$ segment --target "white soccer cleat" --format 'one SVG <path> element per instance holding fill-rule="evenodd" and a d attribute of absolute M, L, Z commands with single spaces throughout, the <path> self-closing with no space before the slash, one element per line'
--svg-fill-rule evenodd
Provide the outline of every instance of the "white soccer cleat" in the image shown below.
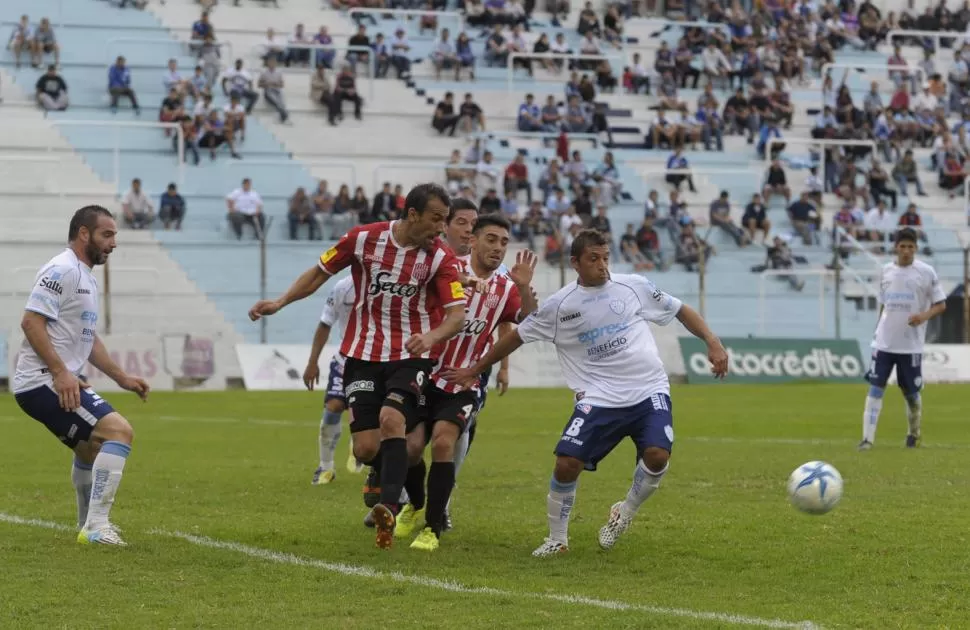
<path fill-rule="evenodd" d="M 81 529 L 77 538 L 77 542 L 81 544 L 98 544 L 120 546 L 127 546 L 127 543 L 120 537 L 119 528 L 110 523 L 96 530 Z"/>
<path fill-rule="evenodd" d="M 618 539 L 628 528 L 632 520 L 632 515 L 626 515 L 621 511 L 622 502 L 616 502 L 611 508 L 609 517 L 607 523 L 599 530 L 599 544 L 602 549 L 607 550 L 612 549 Z"/>
<path fill-rule="evenodd" d="M 549 538 L 546 538 L 543 544 L 532 552 L 533 557 L 548 557 L 568 552 L 568 547 L 567 543 Z"/>

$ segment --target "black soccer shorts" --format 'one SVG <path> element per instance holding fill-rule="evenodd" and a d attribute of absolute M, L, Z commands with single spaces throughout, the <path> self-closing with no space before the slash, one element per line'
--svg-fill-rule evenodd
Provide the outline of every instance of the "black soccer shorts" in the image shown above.
<path fill-rule="evenodd" d="M 351 412 L 350 427 L 352 433 L 380 428 L 380 408 L 387 406 L 394 408 L 403 414 L 408 427 L 421 420 L 418 401 L 425 391 L 434 362 L 429 359 L 413 358 L 388 362 L 371 362 L 347 357 L 344 369 L 344 392 Z"/>
<path fill-rule="evenodd" d="M 432 385 L 427 389 L 423 406 L 421 410 L 422 418 L 426 428 L 425 440 L 430 440 L 434 425 L 440 421 L 446 421 L 457 425 L 461 433 L 466 430 L 477 409 L 478 396 L 477 392 L 468 390 L 454 393 L 446 392 Z"/>

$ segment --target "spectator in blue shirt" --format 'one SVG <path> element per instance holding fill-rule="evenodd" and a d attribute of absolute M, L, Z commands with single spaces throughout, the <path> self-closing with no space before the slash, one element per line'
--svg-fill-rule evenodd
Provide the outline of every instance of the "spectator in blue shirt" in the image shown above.
<path fill-rule="evenodd" d="M 159 205 L 159 217 L 163 223 L 164 229 L 168 230 L 173 222 L 175 226 L 175 230 L 180 230 L 182 221 L 184 217 L 186 208 L 184 199 L 177 191 L 176 184 L 170 183 L 167 188 L 167 190 L 161 197 Z"/>
<path fill-rule="evenodd" d="M 214 35 L 212 26 L 209 20 L 209 16 L 208 12 L 203 12 L 199 20 L 193 23 L 191 37 L 192 44 L 189 46 L 195 49 L 199 48 L 209 34 L 213 34 Z"/>
<path fill-rule="evenodd" d="M 517 127 L 519 131 L 528 132 L 538 132 L 543 130 L 542 120 L 541 120 L 539 107 L 535 104 L 533 94 L 527 94 L 525 102 L 520 105 L 518 109 L 517 120 Z"/>
<path fill-rule="evenodd" d="M 135 93 L 131 88 L 131 81 L 130 70 L 125 66 L 125 57 L 119 56 L 114 65 L 109 68 L 108 79 L 108 88 L 111 98 L 111 110 L 113 114 L 117 112 L 119 98 L 123 96 L 129 99 L 136 114 L 140 116 L 140 110 Z"/>
<path fill-rule="evenodd" d="M 682 147 L 677 146 L 667 161 L 666 168 L 669 171 L 675 170 L 680 171 L 689 170 L 689 163 L 686 157 L 684 156 Z M 697 192 L 690 174 L 678 172 L 679 173 L 668 173 L 665 179 L 679 191 L 682 183 L 686 180 L 691 192 Z"/>
<path fill-rule="evenodd" d="M 768 143 L 769 139 L 781 139 L 782 135 L 774 119 L 767 119 L 764 123 L 761 128 L 757 145 L 757 151 L 759 156 L 764 160 L 768 147 Z M 772 160 L 783 150 L 785 145 L 780 143 L 774 143 L 770 149 Z"/>

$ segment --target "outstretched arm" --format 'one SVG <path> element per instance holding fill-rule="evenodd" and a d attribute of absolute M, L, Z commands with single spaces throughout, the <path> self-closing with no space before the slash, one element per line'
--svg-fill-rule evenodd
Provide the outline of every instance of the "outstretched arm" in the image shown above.
<path fill-rule="evenodd" d="M 728 370 L 728 356 L 718 337 L 713 333 L 701 315 L 692 308 L 684 304 L 679 310 L 676 317 L 691 334 L 705 342 L 708 350 L 708 357 L 712 367 L 712 371 L 716 377 L 724 379 Z"/>
<path fill-rule="evenodd" d="M 252 321 L 258 321 L 261 317 L 274 314 L 291 303 L 305 298 L 313 294 L 332 276 L 319 266 L 315 265 L 299 276 L 285 293 L 275 300 L 260 300 L 249 310 L 249 316 Z"/>

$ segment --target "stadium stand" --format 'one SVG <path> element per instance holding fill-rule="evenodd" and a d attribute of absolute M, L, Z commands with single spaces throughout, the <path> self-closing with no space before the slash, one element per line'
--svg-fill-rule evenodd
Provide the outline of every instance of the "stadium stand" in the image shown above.
<path fill-rule="evenodd" d="M 114 121 L 155 121 L 166 92 L 163 81 L 170 58 L 187 80 L 197 63 L 199 4 L 188 0 L 149 3 L 147 11 L 122 9 L 104 0 L 9 0 L 2 27 L 12 29 L 15 14 L 28 13 L 32 25 L 43 15 L 51 17 L 70 100 L 67 111 L 42 114 L 30 103 L 40 69 L 14 66 L 10 50 L 2 55 L 4 109 L 16 110 L 21 125 L 2 116 L 4 152 L 59 157 L 57 182 L 91 186 L 108 206 L 118 209 L 132 179 L 139 178 L 154 203 L 169 183 L 176 182 L 188 208 L 181 230 L 126 231 L 122 243 L 138 243 L 123 260 L 159 270 L 149 315 L 172 326 L 210 329 L 256 342 L 261 332 L 246 320 L 246 308 L 260 293 L 260 251 L 247 230 L 237 242 L 226 219 L 226 196 L 248 177 L 262 198 L 266 217 L 266 287 L 274 294 L 314 260 L 322 244 L 288 239 L 287 203 L 299 186 L 311 194 L 324 179 L 333 195 L 341 186 L 362 187 L 369 207 L 385 182 L 405 189 L 419 181 L 446 181 L 445 163 L 456 149 L 462 163 L 469 154 L 492 152 L 494 167 L 466 164 L 480 185 L 476 197 L 493 185 L 502 198 L 505 167 L 521 154 L 530 192 L 544 202 L 540 178 L 557 155 L 558 130 L 543 136 L 520 131 L 520 107 L 530 93 L 541 108 L 549 96 L 566 106 L 569 72 L 535 60 L 531 72 L 487 63 L 488 32 L 471 16 L 448 12 L 437 16 L 437 28 L 469 34 L 475 79 L 436 71 L 435 60 L 442 50 L 435 29 L 421 29 L 423 18 L 322 9 L 318 0 L 280 0 L 278 8 L 263 2 L 219 3 L 209 17 L 221 58 L 202 57 L 226 72 L 238 58 L 256 79 L 266 55 L 306 49 L 311 60 L 321 51 L 291 46 L 289 39 L 299 23 L 310 38 L 326 25 L 338 69 L 323 73 L 332 88 L 359 25 L 372 40 L 380 32 L 389 45 L 401 29 L 407 39 L 409 72 L 399 81 L 394 65 L 383 78 L 371 78 L 365 64 L 357 65 L 356 88 L 364 100 L 360 121 L 354 118 L 352 103 L 343 102 L 343 118 L 330 126 L 324 106 L 310 98 L 313 64 L 281 64 L 285 123 L 261 91 L 234 160 L 226 150 L 177 168 L 172 141 L 160 128 L 99 126 Z M 738 224 L 752 195 L 761 191 L 769 164 L 743 135 L 723 134 L 723 150 L 704 150 L 704 142 L 689 143 L 683 155 L 695 189 L 680 192 L 695 232 L 713 248 L 700 273 L 687 252 L 675 263 L 683 230 L 676 219 L 659 228 L 669 213 L 671 149 L 649 147 L 663 83 L 654 66 L 659 48 L 676 51 L 685 26 L 662 18 L 630 18 L 616 47 L 602 40 L 597 46 L 608 56 L 589 107 L 586 124 L 600 125 L 592 134 L 568 133 L 569 151 L 579 151 L 587 173 L 602 172 L 608 151 L 615 161 L 615 198 L 601 191 L 617 248 L 615 269 L 647 268 L 637 259 L 623 260 L 621 237 L 628 224 L 641 228 L 650 191 L 658 191 L 656 238 L 668 264 L 650 272 L 665 289 L 697 305 L 702 294 L 707 319 L 724 336 L 832 337 L 836 329 L 833 281 L 826 267 L 833 265 L 833 220 L 842 204 L 834 191 L 821 192 L 821 227 L 792 223 L 781 195 L 773 195 L 766 208 L 772 237 L 781 237 L 791 251 L 773 260 L 760 241 L 740 248 L 727 230 L 711 229 L 708 207 L 726 191 L 732 222 Z M 836 102 L 841 77 L 860 115 L 871 81 L 887 106 L 896 88 L 887 66 L 893 47 L 883 38 L 862 51 L 847 44 L 833 52 L 833 87 L 825 87 L 806 52 L 803 78 L 786 81 L 785 98 L 791 106 L 791 125 L 779 131 L 785 147 L 779 155 L 794 202 L 810 186 L 808 167 L 819 159 L 808 142 L 816 131 L 823 102 Z M 936 265 L 948 291 L 963 278 L 961 234 L 967 224 L 961 185 L 952 199 L 929 166 L 934 150 L 905 136 L 909 117 L 902 113 L 891 125 L 892 141 L 912 150 L 927 197 L 899 193 L 893 225 L 910 202 L 916 204 L 931 251 L 923 253 Z M 838 237 L 843 245 L 840 328 L 844 337 L 866 340 L 875 321 L 873 275 L 887 256 L 847 236 Z M 15 201 L 28 233 L 53 240 L 40 215 L 62 220 L 80 197 L 27 195 L 3 189 L 5 199 Z M 484 129 L 448 136 L 431 127 L 436 105 L 452 92 L 457 110 L 467 91 L 484 114 Z M 320 304 L 309 300 L 269 320 L 266 338 L 279 344 L 307 341 Z M 546 13 L 537 12 L 521 36 L 530 51 L 541 34 L 554 42 L 560 32 L 568 49 L 581 50 L 578 3 L 560 28 Z M 123 54 L 143 113 L 138 117 L 124 100 L 116 114 L 109 109 L 108 66 Z M 702 77 L 696 87 L 681 87 L 664 97 L 685 103 L 695 115 L 708 78 Z M 554 263 L 542 267 L 536 282 L 544 295 L 559 287 L 564 272 Z M 51 171 L 41 163 L 23 162 L 24 181 L 40 181 Z M 922 48 L 906 40 L 899 54 L 913 68 L 923 59 Z M 714 79 L 718 116 L 732 93 L 724 78 Z M 785 266 L 794 263 L 794 278 L 757 273 L 766 265 Z M 703 36 L 686 68 L 704 71 Z M 636 77 L 650 78 L 650 96 L 628 91 Z M 30 245 L 30 266 L 49 254 L 50 246 Z M 227 100 L 218 80 L 211 90 L 218 110 Z M 538 249 L 569 235 L 535 235 Z M 948 109 L 947 127 L 959 126 L 959 107 Z M 877 131 L 875 118 L 857 138 L 867 140 Z M 323 224 L 324 239 L 345 223 Z M 607 70 L 620 85 L 605 92 Z M 729 26 L 711 26 L 706 33 L 731 32 Z M 936 64 L 941 70 L 948 65 L 941 50 Z M 901 3 L 888 3 L 883 12 L 902 9 Z M 524 202 L 516 215 L 527 223 Z M 707 126 L 694 120 L 689 126 L 699 131 Z M 587 188 L 604 184 L 586 177 Z M 603 6 L 592 6 L 602 21 Z"/>

